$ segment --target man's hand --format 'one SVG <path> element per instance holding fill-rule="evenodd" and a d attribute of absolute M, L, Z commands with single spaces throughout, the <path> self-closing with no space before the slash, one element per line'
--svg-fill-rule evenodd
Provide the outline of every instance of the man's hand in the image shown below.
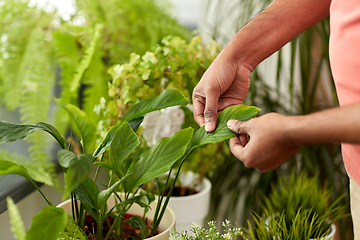
<path fill-rule="evenodd" d="M 248 91 L 250 83 L 251 68 L 231 60 L 226 57 L 226 47 L 214 61 L 204 74 L 200 81 L 193 91 L 193 104 L 194 118 L 200 127 L 205 124 L 205 129 L 208 133 L 214 131 L 216 127 L 217 117 L 218 113 L 225 109 L 226 107 L 239 104 L 243 102 Z"/>
<path fill-rule="evenodd" d="M 254 118 L 246 122 L 242 122 L 234 120 L 229 120 L 228 125 L 229 129 L 236 133 L 240 134 L 239 135 L 229 140 L 230 149 L 233 155 L 243 162 L 246 167 L 252 168 L 256 168 L 258 171 L 263 172 L 276 169 L 298 151 L 300 150 L 301 146 L 293 140 L 288 127 L 290 123 L 289 118 L 283 115 L 275 113 L 269 113 L 257 118 Z"/>

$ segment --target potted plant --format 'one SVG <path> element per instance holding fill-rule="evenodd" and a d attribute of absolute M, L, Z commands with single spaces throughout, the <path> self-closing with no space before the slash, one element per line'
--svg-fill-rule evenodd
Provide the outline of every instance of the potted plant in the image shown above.
<path fill-rule="evenodd" d="M 269 197 L 264 197 L 264 207 L 271 217 L 268 219 L 275 218 L 283 218 L 284 225 L 288 229 L 294 228 L 294 220 L 300 217 L 307 219 L 308 223 L 315 221 L 320 222 L 318 231 L 321 236 L 327 233 L 332 234 L 324 239 L 329 239 L 334 235 L 336 230 L 334 222 L 347 216 L 346 211 L 348 205 L 337 206 L 344 196 L 344 195 L 338 198 L 330 205 L 331 199 L 331 190 L 326 188 L 326 184 L 322 189 L 319 185 L 318 177 L 316 176 L 311 178 L 302 173 L 296 174 L 293 171 L 289 176 L 280 178 L 278 184 L 272 186 L 272 190 Z M 314 234 L 318 233 L 313 231 L 309 237 L 314 239 L 317 238 Z"/>
<path fill-rule="evenodd" d="M 102 99 L 102 103 L 95 108 L 102 119 L 98 127 L 100 138 L 104 137 L 106 132 L 123 114 L 128 108 L 145 97 L 159 94 L 166 89 L 176 89 L 184 93 L 187 98 L 191 99 L 192 90 L 210 64 L 216 56 L 220 49 L 219 45 L 212 41 L 205 45 L 200 36 L 195 36 L 189 42 L 177 36 L 166 36 L 161 42 L 143 55 L 132 53 L 128 62 L 123 64 L 115 65 L 108 71 L 112 76 L 113 80 L 109 85 L 109 100 Z M 184 171 L 176 181 L 176 188 L 182 188 L 178 195 L 173 195 L 169 202 L 177 217 L 176 228 L 190 230 L 191 223 L 195 221 L 202 224 L 209 211 L 210 201 L 211 182 L 205 177 L 217 164 L 221 164 L 221 159 L 224 148 L 224 143 L 215 143 L 198 149 L 189 157 L 191 161 L 186 161 L 183 166 Z M 142 149 L 154 146 L 159 139 L 170 136 L 175 132 L 183 128 L 190 127 L 199 129 L 193 118 L 191 103 L 184 107 L 174 107 L 152 112 L 147 115 L 140 127 L 142 133 L 140 137 L 146 142 Z M 193 203 L 192 211 L 185 214 L 185 210 L 189 209 L 189 200 Z M 200 191 L 201 194 L 193 194 Z M 156 186 L 155 182 L 151 183 Z"/>
<path fill-rule="evenodd" d="M 250 240 L 262 239 L 263 240 L 280 240 L 284 239 L 295 240 L 313 240 L 318 239 L 327 240 L 331 239 L 334 235 L 333 229 L 328 229 L 324 231 L 322 227 L 324 219 L 313 213 L 311 210 L 301 208 L 297 210 L 295 217 L 292 220 L 291 226 L 287 226 L 286 213 L 281 213 L 275 217 L 267 212 L 261 217 L 256 214 L 252 214 L 255 225 L 253 228 L 248 220 L 248 228 L 241 228 L 243 232 L 243 239 Z"/>
<path fill-rule="evenodd" d="M 72 217 L 68 217 L 65 211 L 52 205 L 46 196 L 41 192 L 25 167 L 10 161 L 0 161 L 0 175 L 9 174 L 18 174 L 32 182 L 42 195 L 49 205 L 33 218 L 33 222 L 29 230 L 25 233 L 19 222 L 15 221 L 16 234 L 24 236 L 28 239 L 57 239 L 59 236 L 65 238 L 69 237 L 85 239 L 84 229 L 86 218 L 90 215 L 94 221 L 94 225 L 87 235 L 99 239 L 103 239 L 103 230 L 107 229 L 104 234 L 105 240 L 111 236 L 119 238 L 122 234 L 125 226 L 123 222 L 125 213 L 133 205 L 138 205 L 142 207 L 142 217 L 136 215 L 129 218 L 126 223 L 139 229 L 135 234 L 138 238 L 143 239 L 156 233 L 161 220 L 164 215 L 174 185 L 172 184 L 169 193 L 165 194 L 169 181 L 163 186 L 159 183 L 158 197 L 151 225 L 146 214 L 155 198 L 151 193 L 141 189 L 141 185 L 159 176 L 167 171 L 172 171 L 177 161 L 179 165 L 179 169 L 188 156 L 197 148 L 206 144 L 226 140 L 236 135 L 226 127 L 226 123 L 230 118 L 245 121 L 255 116 L 258 110 L 257 108 L 244 105 L 231 106 L 223 111 L 219 116 L 217 129 L 211 133 L 207 133 L 202 127 L 193 134 L 193 128 L 182 129 L 170 137 L 163 138 L 153 147 L 142 153 L 140 159 L 133 160 L 127 157 L 140 143 L 135 132 L 138 128 L 145 114 L 149 112 L 171 106 L 188 104 L 186 98 L 179 92 L 175 90 L 167 90 L 157 97 L 144 100 L 133 106 L 124 113 L 120 122 L 110 129 L 103 140 L 92 154 L 88 153 L 95 136 L 95 127 L 85 113 L 73 105 L 58 101 L 58 104 L 66 110 L 74 121 L 80 134 L 82 153 L 77 154 L 71 150 L 72 142 L 66 143 L 64 139 L 52 125 L 45 123 L 38 123 L 25 125 L 6 122 L 0 122 L 0 143 L 22 139 L 37 130 L 42 130 L 52 135 L 62 148 L 57 155 L 58 161 L 64 172 L 65 187 L 64 196 L 70 195 Z M 93 165 L 110 169 L 110 178 L 105 190 L 100 191 L 96 185 L 96 174 L 93 180 L 88 177 Z M 114 198 L 114 207 L 108 204 L 109 198 Z M 15 210 L 11 213 L 16 219 L 20 219 Z M 108 161 L 102 161 L 105 154 L 109 155 Z M 13 210 L 14 206 L 8 209 Z M 118 193 L 120 189 L 122 194 Z"/>

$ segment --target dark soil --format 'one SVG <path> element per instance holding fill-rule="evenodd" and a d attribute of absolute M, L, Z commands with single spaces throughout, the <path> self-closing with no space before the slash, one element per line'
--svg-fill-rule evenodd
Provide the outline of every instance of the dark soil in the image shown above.
<path fill-rule="evenodd" d="M 87 214 L 85 222 L 85 225 L 83 229 L 84 232 L 87 236 L 89 240 L 96 240 L 97 230 L 97 225 L 95 220 L 88 214 Z M 141 240 L 140 233 L 140 229 L 138 228 L 133 227 L 128 224 L 127 223 L 124 227 L 123 232 L 120 239 L 118 240 L 134 240 L 136 239 Z M 103 227 L 103 231 L 102 235 L 104 240 L 110 229 L 110 227 L 113 223 L 114 219 L 110 216 L 109 215 L 108 220 L 108 221 L 104 223 Z M 123 223 L 127 221 L 130 217 L 134 216 L 133 214 L 125 213 Z M 147 223 L 148 229 L 150 229 L 152 224 L 152 221 L 148 220 Z M 155 235 L 159 234 L 160 230 L 158 229 Z M 115 240 L 112 236 L 108 239 L 111 240 Z M 148 235 L 147 238 L 152 236 Z"/>
<path fill-rule="evenodd" d="M 171 196 L 178 197 L 183 196 L 187 196 L 192 195 L 198 193 L 198 191 L 197 191 L 192 188 L 187 187 L 183 187 L 175 186 L 171 195 Z M 169 190 L 167 192 L 166 190 L 165 196 L 166 196 Z"/>

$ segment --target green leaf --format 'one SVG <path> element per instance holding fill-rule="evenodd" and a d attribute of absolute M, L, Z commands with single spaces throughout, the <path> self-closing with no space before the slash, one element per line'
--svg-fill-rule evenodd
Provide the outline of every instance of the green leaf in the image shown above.
<path fill-rule="evenodd" d="M 111 144 L 111 142 L 117 130 L 122 124 L 122 122 L 121 122 L 117 124 L 112 128 L 108 131 L 105 137 L 93 154 L 93 155 L 96 159 L 101 153 L 102 155 Z"/>
<path fill-rule="evenodd" d="M 186 98 L 182 95 L 182 93 L 176 90 L 165 90 L 162 94 L 154 98 L 152 98 L 146 99 L 136 104 L 129 109 L 124 115 L 122 119 L 124 121 L 131 121 L 131 120 L 139 118 L 143 116 L 147 113 L 165 108 L 173 106 L 177 106 L 179 105 L 183 106 L 187 104 L 188 102 Z"/>
<path fill-rule="evenodd" d="M 109 169 L 110 170 L 112 170 L 112 165 L 106 162 L 94 162 L 97 164 L 101 167 L 105 167 Z"/>
<path fill-rule="evenodd" d="M 38 239 L 55 240 L 59 238 L 60 232 L 64 230 L 67 224 L 67 215 L 64 210 L 60 208 L 56 208 L 55 206 L 46 206 L 37 214 L 33 217 L 31 226 L 26 235 L 26 240 L 40 240 Z"/>
<path fill-rule="evenodd" d="M 77 187 L 81 183 L 88 178 L 89 175 L 92 169 L 94 158 L 91 154 L 78 154 L 76 160 L 72 161 L 71 165 L 68 168 L 66 172 L 65 179 L 65 194 L 69 193 Z"/>
<path fill-rule="evenodd" d="M 3 160 L 0 160 L 0 175 L 3 175 L 14 174 L 22 176 L 27 179 L 30 180 L 30 177 L 26 168 L 22 166 L 12 162 Z"/>
<path fill-rule="evenodd" d="M 155 146 L 148 150 L 143 153 L 139 161 L 134 165 L 133 172 L 131 176 L 128 180 L 128 184 L 133 187 L 140 185 L 150 180 L 158 177 L 162 174 L 169 170 L 172 165 L 183 156 L 189 143 L 191 140 L 193 132 L 193 128 L 187 128 L 177 132 L 172 136 L 167 138 L 163 138 L 159 140 Z"/>
<path fill-rule="evenodd" d="M 125 180 L 130 176 L 130 174 L 126 174 L 125 176 L 118 180 L 109 188 L 100 192 L 97 197 L 98 206 L 99 206 L 101 210 L 105 205 L 107 201 L 113 192 L 115 192 L 121 183 Z"/>
<path fill-rule="evenodd" d="M 3 121 L 0 121 L 0 143 L 15 141 L 22 139 L 26 137 L 32 133 L 37 130 L 42 130 L 47 132 L 51 134 L 58 142 L 62 148 L 65 148 L 65 140 L 56 129 L 56 128 L 49 124 L 40 122 L 33 124 L 16 124 Z"/>
<path fill-rule="evenodd" d="M 131 128 L 128 123 L 125 122 L 118 128 L 112 140 L 110 148 L 110 161 L 112 165 L 114 171 L 126 157 L 140 144 L 140 142 L 136 135 Z"/>
<path fill-rule="evenodd" d="M 206 144 L 220 142 L 231 138 L 237 135 L 237 134 L 230 130 L 227 126 L 227 122 L 231 119 L 235 119 L 241 121 L 247 121 L 252 118 L 256 116 L 257 112 L 261 109 L 251 106 L 249 106 L 242 104 L 236 105 L 228 107 L 219 114 L 217 124 L 215 131 L 210 133 L 206 132 L 204 126 L 198 129 L 195 133 L 193 137 L 191 147 L 198 147 Z"/>
<path fill-rule="evenodd" d="M 109 130 L 105 137 L 93 154 L 95 158 L 96 157 L 105 152 L 110 145 L 113 137 L 115 133 L 124 121 L 128 121 L 133 130 L 136 131 L 143 119 L 143 116 L 148 113 L 154 111 L 173 106 L 177 106 L 179 105 L 183 106 L 188 103 L 187 99 L 177 90 L 166 90 L 160 95 L 154 98 L 145 99 L 132 107 L 126 112 L 122 118 L 120 123 L 116 124 L 113 128 Z"/>
<path fill-rule="evenodd" d="M 117 124 L 112 128 L 108 131 L 105 137 L 93 154 L 96 159 L 99 155 L 104 153 L 108 147 L 110 147 L 112 139 L 115 134 L 117 130 L 123 123 L 124 122 L 121 122 Z M 141 117 L 132 120 L 128 122 L 130 126 L 134 132 L 137 131 L 138 127 L 139 127 L 143 120 L 143 117 Z"/>
<path fill-rule="evenodd" d="M 137 228 L 139 228 L 141 233 L 141 238 L 144 239 L 146 238 L 148 233 L 147 231 L 147 227 L 145 222 L 144 219 L 137 215 L 134 216 L 128 219 L 127 224 L 128 222 L 130 226 Z"/>
<path fill-rule="evenodd" d="M 77 154 L 74 153 L 70 151 L 63 149 L 61 150 L 59 150 L 57 154 L 58 161 L 61 167 L 62 166 L 64 168 L 69 168 L 76 160 L 77 162 Z"/>
<path fill-rule="evenodd" d="M 97 197 L 100 191 L 96 184 L 89 178 L 88 178 L 82 182 L 74 191 L 76 195 L 76 196 L 82 203 L 87 205 L 94 209 L 99 210 L 100 209 L 97 202 Z"/>
<path fill-rule="evenodd" d="M 95 136 L 96 129 L 95 127 L 85 112 L 81 110 L 77 107 L 71 104 L 66 104 L 61 101 L 61 100 L 57 99 L 56 101 L 59 106 L 63 107 L 74 121 L 80 132 L 81 137 L 83 146 L 83 152 L 86 153 L 89 147 L 94 140 Z"/>
<path fill-rule="evenodd" d="M 6 198 L 7 202 L 7 206 L 9 213 L 11 225 L 11 229 L 14 234 L 14 239 L 19 240 L 25 240 L 25 238 L 26 234 L 24 225 L 19 212 L 13 200 L 9 197 Z"/>

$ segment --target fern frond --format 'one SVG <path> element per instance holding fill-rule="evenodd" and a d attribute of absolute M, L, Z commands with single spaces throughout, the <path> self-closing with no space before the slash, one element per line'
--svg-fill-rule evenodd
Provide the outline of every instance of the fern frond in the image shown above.
<path fill-rule="evenodd" d="M 13 110 L 20 106 L 20 101 L 23 73 L 21 67 L 23 65 L 24 55 L 29 37 L 29 36 L 36 26 L 41 17 L 38 11 L 26 5 L 26 1 L 23 2 L 19 1 L 11 1 L 7 0 L 1 8 L 0 13 L 1 18 L 0 29 L 1 30 L 0 35 L 2 39 L 2 53 L 0 57 L 2 60 L 2 66 L 0 70 L 2 85 L 1 100 L 9 110 Z"/>
<path fill-rule="evenodd" d="M 1 161 L 2 160 L 10 161 L 23 166 L 27 169 L 30 177 L 35 181 L 40 183 L 44 183 L 45 185 L 52 186 L 59 190 L 61 189 L 61 187 L 58 176 L 57 175 L 55 164 L 50 162 L 45 163 L 35 162 L 30 161 L 28 158 L 23 155 L 16 153 L 9 153 L 8 151 L 4 150 L 0 150 Z"/>
<path fill-rule="evenodd" d="M 37 26 L 31 33 L 24 53 L 23 60 L 20 67 L 21 74 L 21 88 L 20 111 L 22 115 L 21 120 L 23 123 L 48 122 L 48 115 L 52 98 L 52 92 L 55 80 L 55 67 L 49 42 L 45 40 L 47 32 Z M 29 149 L 31 159 L 43 162 L 49 160 L 45 152 L 49 145 L 48 136 L 41 132 L 36 132 L 28 137 L 27 141 L 31 143 L 31 147 Z"/>
<path fill-rule="evenodd" d="M 74 35 L 67 32 L 59 31 L 54 31 L 53 36 L 55 46 L 57 61 L 60 67 L 60 78 L 58 84 L 61 89 L 60 93 L 60 97 L 64 102 L 76 104 L 78 99 L 78 94 L 70 91 L 70 86 L 79 63 L 79 50 Z M 68 115 L 63 108 L 56 108 L 54 115 L 54 119 L 53 124 L 63 136 L 65 134 L 70 120 Z"/>
<path fill-rule="evenodd" d="M 75 92 L 79 89 L 81 80 L 85 71 L 89 66 L 90 64 L 95 51 L 96 44 L 100 36 L 101 31 L 103 27 L 103 25 L 101 24 L 97 24 L 94 30 L 94 34 L 92 40 L 89 45 L 89 46 L 85 51 L 84 57 L 83 58 L 78 66 L 72 82 L 70 86 L 70 91 L 74 93 Z"/>
<path fill-rule="evenodd" d="M 99 104 L 101 97 L 108 98 L 108 86 L 107 82 L 111 81 L 111 77 L 106 72 L 107 68 L 104 64 L 102 60 L 102 55 L 100 50 L 96 50 L 95 54 L 89 67 L 84 76 L 83 81 L 85 88 L 83 94 L 83 103 L 82 108 L 88 115 L 96 126 L 99 120 L 99 116 L 94 112 L 94 107 Z M 97 49 L 101 48 L 98 43 Z"/>
<path fill-rule="evenodd" d="M 19 212 L 13 200 L 9 197 L 6 198 L 7 202 L 7 206 L 9 213 L 11 225 L 11 229 L 14 234 L 14 239 L 17 240 L 25 240 L 26 234 L 25 228 Z"/>

